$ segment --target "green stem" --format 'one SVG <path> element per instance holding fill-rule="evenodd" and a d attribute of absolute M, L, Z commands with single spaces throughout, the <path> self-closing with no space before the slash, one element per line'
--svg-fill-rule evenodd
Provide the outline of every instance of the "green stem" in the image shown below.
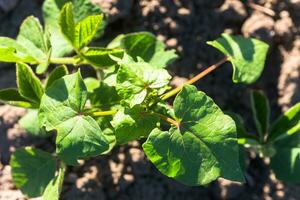
<path fill-rule="evenodd" d="M 227 61 L 228 61 L 228 57 L 226 57 L 217 63 L 213 65 L 212 65 L 197 75 L 192 78 L 182 85 L 164 94 L 161 98 L 161 99 L 165 101 L 166 100 L 180 92 L 182 88 L 185 84 L 193 84 L 204 77 L 209 74 L 215 70 Z"/>
<path fill-rule="evenodd" d="M 94 117 L 98 117 L 105 116 L 114 115 L 119 111 L 117 110 L 111 110 L 107 111 L 101 111 L 93 112 L 91 115 Z"/>
<path fill-rule="evenodd" d="M 170 124 L 173 125 L 178 128 L 180 127 L 180 122 L 178 122 L 175 120 L 171 118 L 166 116 L 159 113 L 153 112 L 150 113 L 153 114 L 157 116 L 165 121 Z"/>
<path fill-rule="evenodd" d="M 78 61 L 79 63 L 79 59 L 74 57 L 66 57 L 62 58 L 52 58 L 50 59 L 50 63 L 57 64 L 70 64 L 75 65 L 79 64 Z"/>

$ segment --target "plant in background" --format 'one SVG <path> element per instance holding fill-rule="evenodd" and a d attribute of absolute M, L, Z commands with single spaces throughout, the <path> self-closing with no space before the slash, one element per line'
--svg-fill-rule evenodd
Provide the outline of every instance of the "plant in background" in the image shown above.
<path fill-rule="evenodd" d="M 299 102 L 272 123 L 270 123 L 270 108 L 268 98 L 260 91 L 251 91 L 251 105 L 254 121 L 256 126 L 257 134 L 252 134 L 247 131 L 246 130 L 243 120 L 239 115 L 235 114 L 232 115 L 236 122 L 238 133 L 238 143 L 248 149 L 252 149 L 262 157 L 269 157 L 271 160 L 270 165 L 277 178 L 283 181 L 292 182 L 300 182 L 300 134 L 299 136 L 300 128 L 300 104 Z"/>
<path fill-rule="evenodd" d="M 178 57 L 173 50 L 166 50 L 164 44 L 149 33 L 143 32 L 120 35 L 105 47 L 94 47 L 89 45 L 91 40 L 101 35 L 105 24 L 105 17 L 98 8 L 87 0 L 63 1 L 46 0 L 43 5 L 45 30 L 36 18 L 30 17 L 24 20 L 16 40 L 0 37 L 0 61 L 16 63 L 17 84 L 18 88 L 0 90 L 0 100 L 7 104 L 29 108 L 28 113 L 20 122 L 22 126 L 35 135 L 50 136 L 55 132 L 56 153 L 50 153 L 30 147 L 20 148 L 13 154 L 10 162 L 13 179 L 17 187 L 29 197 L 43 196 L 43 199 L 58 199 L 63 182 L 66 165 L 78 165 L 78 160 L 106 154 L 115 146 L 137 139 L 146 138 L 143 148 L 150 161 L 164 174 L 188 185 L 204 185 L 220 177 L 235 181 L 244 182 L 243 173 L 239 165 L 239 150 L 235 121 L 218 107 L 211 98 L 191 85 L 229 60 L 233 66 L 233 82 L 249 84 L 258 79 L 263 69 L 268 48 L 266 44 L 258 40 L 223 34 L 221 38 L 208 43 L 225 54 L 225 58 L 205 70 L 178 88 L 170 89 L 169 82 L 171 78 L 165 67 Z M 82 77 L 81 72 L 88 64 L 95 69 L 97 77 Z M 167 105 L 167 99 L 177 95 L 172 106 Z M 37 77 L 32 69 L 38 74 L 43 74 L 44 80 Z M 49 74 L 48 69 L 49 64 L 55 68 Z M 70 74 L 66 65 L 73 70 Z M 64 55 L 74 55 L 69 58 Z"/>

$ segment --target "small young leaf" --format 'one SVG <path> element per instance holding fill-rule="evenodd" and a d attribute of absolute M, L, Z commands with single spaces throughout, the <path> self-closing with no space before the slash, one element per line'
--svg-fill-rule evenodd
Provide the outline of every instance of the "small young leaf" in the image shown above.
<path fill-rule="evenodd" d="M 165 50 L 165 46 L 164 43 L 157 39 L 153 34 L 146 32 L 140 32 L 136 33 L 133 33 L 125 35 L 118 36 L 114 41 L 107 46 L 110 48 L 115 48 L 117 47 L 125 49 L 126 53 L 133 57 L 137 62 L 137 58 L 140 57 L 145 61 L 149 63 L 157 68 L 165 68 L 169 64 L 170 64 L 179 57 L 176 54 L 174 50 Z"/>
<path fill-rule="evenodd" d="M 111 55 L 121 58 L 123 55 L 124 51 L 121 49 L 110 49 L 93 47 L 89 47 L 88 49 L 83 52 L 82 53 L 82 57 L 90 64 L 96 67 L 108 67 L 113 65 L 116 64 L 116 61 L 115 61 L 110 58 L 110 54 Z"/>
<path fill-rule="evenodd" d="M 31 102 L 27 99 L 21 96 L 17 89 L 11 88 L 7 89 L 0 90 L 0 101 L 4 102 L 5 103 L 9 104 L 13 106 L 15 106 L 27 108 L 34 108 L 39 106 L 37 105 L 32 102 Z"/>
<path fill-rule="evenodd" d="M 163 69 L 157 69 L 145 62 L 136 62 L 125 59 L 130 59 L 126 57 L 119 61 L 120 67 L 117 74 L 117 84 L 116 88 L 120 96 L 132 107 L 135 105 L 140 104 L 144 101 L 148 93 L 153 90 L 157 90 L 158 95 L 164 92 L 171 78 L 167 71 Z"/>
<path fill-rule="evenodd" d="M 53 179 L 50 181 L 45 190 L 42 197 L 43 200 L 59 200 L 60 194 L 61 192 L 64 179 L 65 169 L 61 167 L 58 172 L 57 176 Z"/>
<path fill-rule="evenodd" d="M 269 46 L 265 43 L 256 39 L 246 38 L 239 36 L 231 36 L 224 33 L 221 38 L 214 41 L 208 42 L 208 44 L 216 48 L 229 57 L 229 61 L 233 64 L 233 82 L 237 83 L 241 83 L 250 84 L 256 81 L 260 76 L 264 68 L 265 62 L 266 57 Z"/>
<path fill-rule="evenodd" d="M 39 127 L 38 110 L 34 109 L 29 109 L 31 110 L 28 110 L 27 114 L 22 117 L 19 121 L 20 127 L 26 130 L 28 133 L 33 135 L 34 136 L 41 137 L 45 137 L 50 136 L 44 129 Z"/>
<path fill-rule="evenodd" d="M 263 138 L 268 131 L 269 125 L 270 111 L 270 107 L 269 102 L 267 98 L 262 92 L 258 91 L 252 91 L 251 94 L 251 105 L 254 121 L 258 132 L 262 138 Z"/>
<path fill-rule="evenodd" d="M 37 104 L 39 104 L 44 91 L 43 87 L 40 81 L 35 75 L 32 70 L 28 65 L 21 63 L 17 63 L 16 68 L 17 66 L 16 72 L 18 89 L 20 94 L 24 97 L 32 101 Z"/>
<path fill-rule="evenodd" d="M 48 54 L 50 48 L 47 43 L 45 39 L 44 32 L 40 23 L 38 19 L 32 16 L 28 16 L 23 22 L 20 28 L 20 30 L 19 34 L 17 38 L 17 42 L 28 49 L 30 49 L 31 50 L 27 52 L 37 60 L 40 61 L 47 60 L 47 52 Z"/>
<path fill-rule="evenodd" d="M 120 110 L 114 117 L 111 123 L 115 130 L 116 139 L 118 144 L 124 144 L 129 142 L 130 141 L 135 140 L 146 137 L 150 134 L 153 129 L 157 127 L 157 123 L 159 122 L 159 118 L 155 116 L 147 114 L 144 110 L 144 109 L 138 106 L 136 106 L 131 109 L 125 108 L 124 110 Z"/>
<path fill-rule="evenodd" d="M 76 49 L 82 49 L 82 48 L 87 46 L 95 36 L 100 27 L 101 24 L 103 19 L 103 15 L 93 15 L 85 18 L 77 24 L 76 23 L 75 32 L 75 44 Z"/>
<path fill-rule="evenodd" d="M 46 81 L 45 87 L 46 89 L 48 88 L 57 80 L 68 74 L 68 70 L 66 66 L 65 65 L 61 65 L 61 66 L 56 67 L 49 75 Z"/>
<path fill-rule="evenodd" d="M 78 159 L 91 157 L 99 155 L 106 151 L 109 147 L 108 142 L 99 126 L 95 120 L 89 116 L 85 116 L 83 112 L 84 110 L 87 98 L 87 90 L 82 79 L 80 72 L 74 73 L 76 74 L 67 75 L 56 81 L 46 90 L 45 94 L 42 98 L 39 113 L 40 125 L 45 126 L 47 131 L 53 130 L 57 130 L 56 146 L 57 146 L 56 152 L 65 163 L 71 165 L 76 165 Z"/>
<path fill-rule="evenodd" d="M 10 161 L 10 165 L 12 168 L 12 174 L 13 180 L 16 186 L 25 194 L 29 197 L 37 197 L 42 195 L 46 187 L 52 178 L 55 176 L 56 162 L 55 158 L 50 154 L 46 152 L 36 149 L 29 147 L 18 149 L 12 156 Z"/>
<path fill-rule="evenodd" d="M 147 140 L 143 145 L 144 150 L 147 156 L 161 172 L 170 177 L 172 177 L 181 182 L 188 185 L 203 185 L 212 181 L 221 176 L 227 179 L 237 181 L 245 181 L 239 165 L 239 149 L 236 137 L 236 129 L 234 121 L 228 116 L 222 113 L 219 107 L 207 96 L 202 92 L 198 92 L 195 86 L 185 85 L 174 101 L 174 109 L 177 123 L 177 127 L 173 126 L 168 132 L 164 132 L 158 129 L 153 130 Z"/>
<path fill-rule="evenodd" d="M 291 135 L 295 134 L 300 131 L 300 103 L 298 103 L 295 105 L 286 112 L 281 116 L 277 119 L 271 127 L 270 135 L 269 136 L 269 141 L 272 141 L 279 138 L 283 138 L 288 136 Z"/>
<path fill-rule="evenodd" d="M 64 5 L 60 13 L 59 19 L 58 20 L 60 28 L 61 31 L 66 39 L 73 45 L 74 45 L 75 41 L 75 23 L 73 13 L 73 4 L 70 2 Z"/>

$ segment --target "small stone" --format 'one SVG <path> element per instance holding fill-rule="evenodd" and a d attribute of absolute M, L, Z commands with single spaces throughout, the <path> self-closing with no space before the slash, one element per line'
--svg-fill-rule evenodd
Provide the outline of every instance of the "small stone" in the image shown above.
<path fill-rule="evenodd" d="M 166 42 L 167 46 L 173 48 L 177 46 L 178 42 L 176 38 L 170 38 L 172 39 L 168 39 Z"/>
<path fill-rule="evenodd" d="M 124 174 L 123 177 L 125 181 L 129 182 L 133 182 L 134 180 L 134 176 L 131 174 Z"/>
<path fill-rule="evenodd" d="M 186 8 L 181 8 L 179 9 L 178 10 L 178 14 L 180 15 L 187 16 L 185 15 L 190 15 L 191 14 L 190 10 L 189 10 Z"/>

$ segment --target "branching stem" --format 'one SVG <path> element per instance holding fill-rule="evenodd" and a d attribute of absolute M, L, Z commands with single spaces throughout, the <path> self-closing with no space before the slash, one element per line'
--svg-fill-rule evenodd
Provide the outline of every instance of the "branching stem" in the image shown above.
<path fill-rule="evenodd" d="M 197 75 L 192 78 L 182 85 L 164 94 L 164 95 L 160 98 L 165 101 L 166 100 L 180 92 L 183 86 L 183 85 L 188 84 L 193 84 L 207 75 L 211 73 L 211 72 L 215 70 L 227 61 L 228 61 L 228 57 L 225 57 L 217 63 L 213 65 L 212 65 Z"/>
<path fill-rule="evenodd" d="M 177 127 L 178 129 L 180 127 L 180 123 L 173 119 L 159 113 L 152 112 L 152 114 L 153 114 L 159 117 L 168 123 L 173 125 Z"/>

